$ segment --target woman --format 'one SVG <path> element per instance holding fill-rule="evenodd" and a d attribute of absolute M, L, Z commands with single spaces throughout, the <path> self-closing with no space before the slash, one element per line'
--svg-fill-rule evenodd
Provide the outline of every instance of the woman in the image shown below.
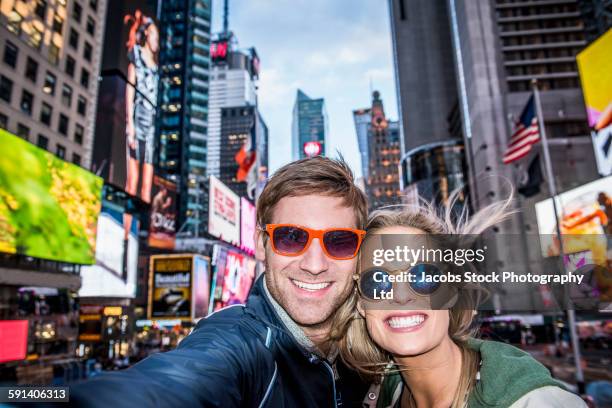
<path fill-rule="evenodd" d="M 158 84 L 158 69 L 159 33 L 153 19 L 144 15 L 137 9 L 133 16 L 128 14 L 124 19 L 124 23 L 131 23 L 126 45 L 128 54 L 127 78 L 129 83 L 126 87 L 126 125 L 127 169 L 125 191 L 136 197 L 140 178 L 142 182 L 139 197 L 148 204 L 151 199 L 151 193 L 154 170 L 153 166 L 155 125 L 155 106 L 157 102 Z M 124 218 L 125 240 L 127 240 L 131 225 L 132 215 L 125 213 Z"/>
<path fill-rule="evenodd" d="M 432 287 L 420 280 L 415 285 L 392 283 L 393 299 L 383 300 L 374 299 L 372 288 L 383 288 L 372 285 L 372 250 L 377 247 L 376 241 L 390 243 L 393 236 L 419 238 L 417 247 L 434 234 L 463 235 L 479 233 L 508 217 L 510 200 L 489 206 L 477 213 L 469 221 L 463 213 L 455 226 L 451 221 L 451 204 L 444 215 L 438 215 L 431 205 L 425 205 L 396 211 L 390 210 L 375 211 L 370 217 L 360 259 L 360 280 L 358 288 L 337 316 L 336 331 L 331 335 L 339 341 L 342 358 L 352 367 L 375 383 L 364 402 L 366 406 L 389 407 L 453 407 L 585 407 L 580 398 L 564 390 L 550 375 L 548 370 L 525 352 L 504 343 L 478 340 L 473 337 L 472 322 L 475 311 L 475 304 L 465 308 L 466 288 L 458 288 L 448 284 L 442 287 Z M 427 264 L 417 264 L 417 270 L 423 271 Z"/>

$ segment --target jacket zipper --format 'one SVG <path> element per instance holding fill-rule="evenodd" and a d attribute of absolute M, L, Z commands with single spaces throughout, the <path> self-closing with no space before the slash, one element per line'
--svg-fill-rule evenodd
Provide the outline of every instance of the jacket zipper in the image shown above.
<path fill-rule="evenodd" d="M 324 360 L 322 360 L 322 362 L 327 368 L 331 375 L 332 380 L 333 390 L 334 407 L 336 408 L 338 407 L 337 402 L 336 385 L 334 372 L 331 366 Z"/>

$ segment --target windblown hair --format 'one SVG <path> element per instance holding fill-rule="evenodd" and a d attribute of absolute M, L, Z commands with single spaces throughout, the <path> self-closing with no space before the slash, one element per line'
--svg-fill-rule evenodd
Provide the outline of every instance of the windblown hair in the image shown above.
<path fill-rule="evenodd" d="M 370 215 L 367 226 L 367 235 L 379 232 L 387 227 L 402 226 L 418 229 L 429 234 L 444 234 L 453 235 L 472 234 L 477 235 L 503 221 L 514 212 L 511 208 L 513 200 L 512 192 L 506 200 L 490 204 L 469 217 L 465 207 L 457 215 L 453 210 L 461 191 L 455 191 L 449 198 L 445 206 L 439 211 L 433 204 L 421 199 L 414 205 L 396 206 L 392 209 L 388 208 L 377 210 Z M 332 327 L 331 339 L 339 343 L 340 355 L 347 365 L 358 371 L 363 378 L 371 382 L 380 382 L 385 374 L 390 372 L 393 363 L 391 355 L 376 344 L 368 333 L 365 319 L 358 313 L 357 306 L 360 298 L 356 287 L 350 297 L 337 312 Z M 468 348 L 467 341 L 476 335 L 476 330 L 472 324 L 475 311 L 475 308 L 454 307 L 449 310 L 449 322 L 448 333 L 451 339 L 459 346 L 462 356 L 462 370 L 460 382 L 451 408 L 462 408 L 465 402 L 464 398 L 474 385 L 479 362 L 479 357 L 476 352 Z M 401 371 L 401 366 L 395 369 Z"/>
<path fill-rule="evenodd" d="M 150 25 L 154 23 L 153 19 L 144 15 L 138 8 L 133 15 L 129 15 L 124 16 L 124 24 L 132 23 L 131 24 L 128 35 L 128 39 L 126 45 L 128 52 L 131 52 L 136 44 L 143 46 L 146 40 L 146 30 Z"/>

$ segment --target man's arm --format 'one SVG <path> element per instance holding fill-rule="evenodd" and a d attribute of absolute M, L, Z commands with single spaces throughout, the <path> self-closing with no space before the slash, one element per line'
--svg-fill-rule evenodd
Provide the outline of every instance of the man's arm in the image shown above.
<path fill-rule="evenodd" d="M 112 408 L 142 406 L 157 406 L 161 407 L 192 406 L 196 405 L 226 407 L 239 406 L 242 398 L 241 394 L 243 373 L 246 366 L 249 372 L 255 362 L 256 355 L 253 341 L 244 341 L 247 335 L 235 319 L 213 319 L 201 321 L 193 332 L 182 341 L 177 349 L 169 352 L 154 354 L 127 370 L 104 374 L 91 380 L 71 387 L 70 401 L 79 406 L 108 407 Z"/>

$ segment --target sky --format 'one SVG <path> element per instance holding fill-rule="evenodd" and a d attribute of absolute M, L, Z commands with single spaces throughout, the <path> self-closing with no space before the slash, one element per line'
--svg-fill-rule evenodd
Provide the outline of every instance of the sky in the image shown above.
<path fill-rule="evenodd" d="M 271 173 L 291 160 L 291 133 L 292 111 L 298 88 L 312 98 L 324 98 L 329 118 L 328 155 L 334 158 L 339 150 L 357 175 L 361 176 L 360 159 L 352 113 L 353 110 L 371 106 L 371 89 L 380 91 L 387 116 L 392 120 L 397 120 L 397 102 L 395 90 L 388 4 L 382 0 L 230 0 L 229 26 L 238 39 L 239 48 L 255 47 L 261 60 L 261 70 L 258 95 L 260 111 L 269 129 L 269 162 Z M 213 34 L 222 30 L 223 0 L 213 0 Z"/>

